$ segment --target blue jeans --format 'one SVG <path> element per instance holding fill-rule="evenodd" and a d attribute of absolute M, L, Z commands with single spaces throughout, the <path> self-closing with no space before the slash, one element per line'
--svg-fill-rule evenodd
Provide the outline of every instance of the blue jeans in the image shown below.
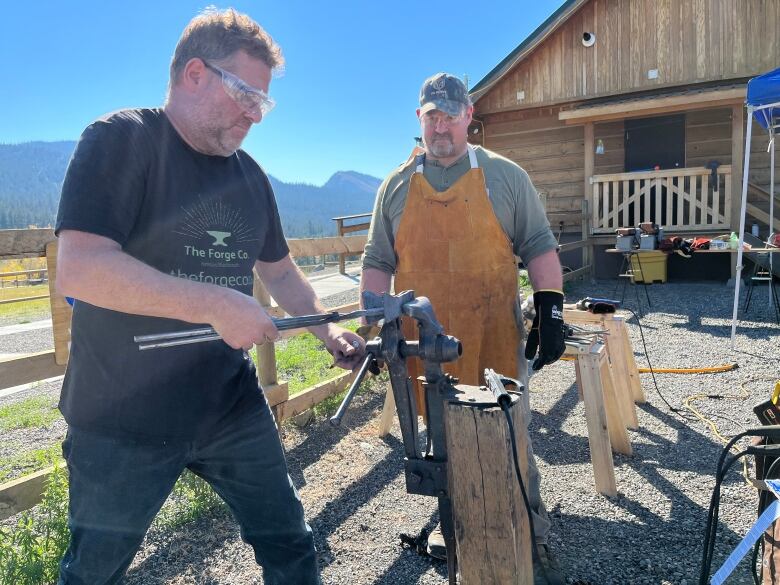
<path fill-rule="evenodd" d="M 316 585 L 320 584 L 312 531 L 305 521 L 301 502 L 288 474 L 285 458 L 270 409 L 266 402 L 249 412 L 238 413 L 207 439 L 188 442 L 147 443 L 110 437 L 71 428 L 63 444 L 63 452 L 69 470 L 69 510 L 70 544 L 61 562 L 58 585 L 97 585 L 118 583 L 132 561 L 151 523 L 185 468 L 203 478 L 229 506 L 240 526 L 242 539 L 253 547 L 256 561 L 262 567 L 265 585 Z"/>

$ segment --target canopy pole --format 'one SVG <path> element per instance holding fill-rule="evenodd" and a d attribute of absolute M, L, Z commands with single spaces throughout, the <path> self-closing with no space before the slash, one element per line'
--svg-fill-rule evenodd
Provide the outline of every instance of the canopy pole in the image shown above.
<path fill-rule="evenodd" d="M 731 349 L 735 350 L 735 340 L 738 310 L 739 308 L 739 297 L 742 268 L 744 235 L 746 204 L 747 200 L 748 180 L 748 174 L 750 157 L 753 114 L 754 110 L 753 106 L 747 105 L 747 115 L 744 160 L 742 171 L 742 190 L 740 220 L 739 237 L 736 266 L 735 287 L 731 333 Z"/>
<path fill-rule="evenodd" d="M 769 234 L 774 233 L 774 199 L 775 177 L 775 129 L 770 121 L 769 136 L 770 134 L 770 213 Z M 774 254 L 769 253 L 769 264 L 770 278 L 768 290 L 769 302 L 770 309 L 774 308 L 773 281 L 774 277 L 773 262 L 773 258 Z"/>

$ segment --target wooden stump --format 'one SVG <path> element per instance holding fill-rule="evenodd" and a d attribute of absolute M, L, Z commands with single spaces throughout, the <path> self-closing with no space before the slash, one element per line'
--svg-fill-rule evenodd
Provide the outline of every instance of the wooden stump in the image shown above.
<path fill-rule="evenodd" d="M 448 402 L 445 407 L 445 424 L 447 443 L 449 493 L 452 503 L 460 581 L 461 585 L 529 585 L 533 583 L 529 519 L 516 474 L 507 422 L 504 414 L 489 391 L 472 386 L 457 386 L 456 402 Z M 511 409 L 521 473 L 527 487 L 527 449 L 524 416 L 521 409 L 519 396 L 514 395 Z"/>

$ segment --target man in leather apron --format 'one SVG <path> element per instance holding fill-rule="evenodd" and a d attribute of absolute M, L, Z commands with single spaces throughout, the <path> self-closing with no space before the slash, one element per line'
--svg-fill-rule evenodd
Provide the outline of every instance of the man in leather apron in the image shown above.
<path fill-rule="evenodd" d="M 465 85 L 456 77 L 441 72 L 424 81 L 420 95 L 419 117 L 423 140 L 423 150 L 391 173 L 379 188 L 363 261 L 361 289 L 378 293 L 390 291 L 393 275 L 395 292 L 411 289 L 419 296 L 427 296 L 446 332 L 462 340 L 463 357 L 444 369 L 465 384 L 484 385 L 483 372 L 487 366 L 505 375 L 516 376 L 528 386 L 527 359 L 534 359 L 534 370 L 557 360 L 564 352 L 562 277 L 556 242 L 537 194 L 527 174 L 517 164 L 486 149 L 466 143 L 473 110 Z M 550 523 L 540 495 L 540 479 L 528 437 L 528 492 L 537 542 L 534 574 L 536 583 L 565 583 L 547 546 Z M 534 292 L 537 315 L 527 341 L 519 309 L 518 276 L 515 255 L 523 258 Z M 429 553 L 440 558 L 447 554 L 440 531 L 435 530 L 429 538 Z M 417 359 L 408 362 L 413 381 L 423 372 Z M 413 321 L 404 321 L 404 336 L 417 338 Z M 527 420 L 531 417 L 527 391 L 522 396 Z M 418 412 L 424 412 L 421 392 L 418 393 Z"/>

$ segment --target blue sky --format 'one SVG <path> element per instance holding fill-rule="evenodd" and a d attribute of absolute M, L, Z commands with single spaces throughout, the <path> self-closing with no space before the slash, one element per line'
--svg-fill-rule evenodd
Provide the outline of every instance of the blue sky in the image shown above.
<path fill-rule="evenodd" d="M 249 136 L 243 145 L 271 174 L 284 181 L 322 184 L 337 170 L 352 170 L 381 177 L 407 157 L 420 130 L 414 112 L 422 79 L 440 70 L 467 76 L 472 87 L 562 4 L 562 0 L 487 0 L 480 4 L 457 1 L 432 5 L 404 0 L 394 2 L 278 0 L 274 2 L 236 1 L 231 4 L 214 3 L 221 8 L 232 6 L 253 16 L 281 45 L 287 61 L 285 73 L 271 83 L 271 93 L 279 105 Z M 183 27 L 199 11 L 213 2 L 146 0 L 127 2 L 108 0 L 4 2 L 0 22 L 0 54 L 4 55 L 0 89 L 0 144 L 39 140 L 75 140 L 91 119 L 118 108 L 161 105 L 165 93 L 170 58 Z"/>

